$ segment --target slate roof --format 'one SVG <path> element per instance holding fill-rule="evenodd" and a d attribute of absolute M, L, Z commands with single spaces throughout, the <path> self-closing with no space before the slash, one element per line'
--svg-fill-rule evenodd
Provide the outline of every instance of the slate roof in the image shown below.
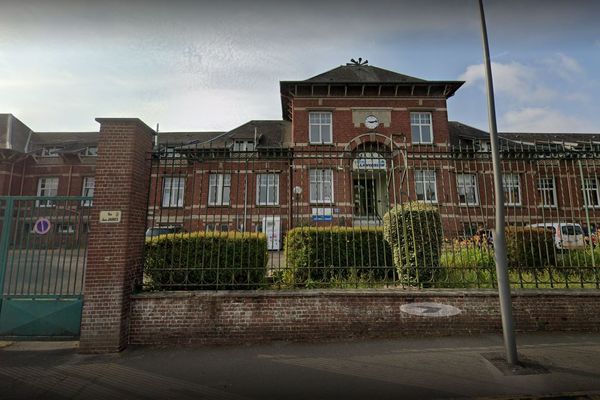
<path fill-rule="evenodd" d="M 34 132 L 31 137 L 30 148 L 32 150 L 39 149 L 45 146 L 69 146 L 74 144 L 81 145 L 87 145 L 92 146 L 97 144 L 98 140 L 98 132 Z"/>
<path fill-rule="evenodd" d="M 567 143 L 572 142 L 579 142 L 600 141 L 600 134 L 596 133 L 532 133 L 522 132 L 524 133 L 516 132 L 502 132 L 498 135 L 505 139 L 516 141 L 537 142 L 563 142 Z"/>
<path fill-rule="evenodd" d="M 343 65 L 303 81 L 309 83 L 371 83 L 423 83 L 428 81 L 422 79 L 402 74 L 378 67 L 367 65 Z"/>
<path fill-rule="evenodd" d="M 291 140 L 291 124 L 289 121 L 277 120 L 252 120 L 218 136 L 210 140 L 190 142 L 186 145 L 179 147 L 191 149 L 198 148 L 211 148 L 216 149 L 229 147 L 237 140 L 249 140 L 253 141 L 256 136 L 257 142 L 256 147 L 261 148 L 274 148 L 289 147 Z"/>
<path fill-rule="evenodd" d="M 288 146 L 291 142 L 291 122 L 282 120 L 252 120 L 228 132 L 228 138 L 235 140 L 236 139 L 254 139 L 256 131 L 258 141 L 258 147 L 283 147 Z"/>
<path fill-rule="evenodd" d="M 527 143 L 553 143 L 557 144 L 564 143 L 583 143 L 593 141 L 600 141 L 600 133 L 549 133 L 509 132 L 498 132 L 499 139 L 516 143 L 520 142 Z M 460 140 L 489 140 L 489 133 L 457 121 L 448 121 L 450 140 L 450 144 L 458 144 Z"/>
<path fill-rule="evenodd" d="M 489 133 L 484 131 L 462 123 L 457 121 L 448 121 L 449 134 L 451 139 L 455 138 L 476 139 L 480 139 L 482 140 L 489 139 Z"/>

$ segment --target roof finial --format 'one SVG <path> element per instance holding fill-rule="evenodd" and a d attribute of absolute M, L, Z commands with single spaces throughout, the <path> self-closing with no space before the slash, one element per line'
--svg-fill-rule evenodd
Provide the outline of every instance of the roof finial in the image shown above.
<path fill-rule="evenodd" d="M 348 66 L 353 66 L 351 65 L 357 66 L 366 65 L 368 64 L 368 60 L 365 59 L 363 62 L 362 58 L 358 58 L 358 61 L 356 61 L 353 57 L 350 61 L 352 62 L 345 64 Z"/>

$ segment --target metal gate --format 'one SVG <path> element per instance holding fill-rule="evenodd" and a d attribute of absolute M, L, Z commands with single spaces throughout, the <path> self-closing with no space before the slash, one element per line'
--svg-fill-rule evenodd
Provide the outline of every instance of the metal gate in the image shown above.
<path fill-rule="evenodd" d="M 1 223 L 0 242 L 0 337 L 53 337 L 71 338 L 79 336 L 83 298 L 83 285 L 87 251 L 87 238 L 89 230 L 89 219 L 92 197 L 72 197 L 0 196 L 0 219 Z"/>

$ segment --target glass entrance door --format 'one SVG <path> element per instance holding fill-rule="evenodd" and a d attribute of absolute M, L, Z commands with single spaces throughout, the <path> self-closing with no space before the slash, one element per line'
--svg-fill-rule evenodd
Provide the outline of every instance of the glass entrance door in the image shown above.
<path fill-rule="evenodd" d="M 354 215 L 358 217 L 371 218 L 379 218 L 377 207 L 378 202 L 377 200 L 376 179 L 374 178 L 356 177 L 353 178 L 354 200 Z"/>

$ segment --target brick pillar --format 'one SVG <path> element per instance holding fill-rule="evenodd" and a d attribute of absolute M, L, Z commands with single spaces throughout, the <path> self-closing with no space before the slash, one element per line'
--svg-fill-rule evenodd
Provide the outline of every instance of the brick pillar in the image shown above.
<path fill-rule="evenodd" d="M 130 296 L 134 287 L 142 281 L 142 272 L 144 237 L 151 167 L 146 154 L 152 150 L 153 130 L 137 118 L 97 118 L 100 128 L 93 206 L 91 212 L 91 229 L 88 241 L 88 249 L 80 343 L 80 351 L 86 353 L 117 352 L 125 348 L 128 342 Z M 121 221 L 117 223 L 100 223 L 100 211 L 121 211 Z"/>

